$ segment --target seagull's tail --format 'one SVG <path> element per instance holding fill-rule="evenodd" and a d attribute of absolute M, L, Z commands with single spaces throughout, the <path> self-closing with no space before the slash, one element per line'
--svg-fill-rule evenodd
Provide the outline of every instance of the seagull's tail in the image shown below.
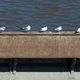
<path fill-rule="evenodd" d="M 78 33 L 76 30 L 75 34 Z"/>

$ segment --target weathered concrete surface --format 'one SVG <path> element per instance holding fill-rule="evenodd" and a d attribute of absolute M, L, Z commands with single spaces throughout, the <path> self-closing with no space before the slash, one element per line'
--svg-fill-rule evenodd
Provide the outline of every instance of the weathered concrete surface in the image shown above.
<path fill-rule="evenodd" d="M 75 71 L 74 76 L 73 78 L 69 72 L 17 72 L 14 74 L 13 74 L 10 72 L 0 72 L 0 80 L 80 80 L 80 72 L 78 73 L 79 72 L 76 73 Z"/>
<path fill-rule="evenodd" d="M 76 34 L 73 32 L 63 32 L 59 33 L 45 32 L 46 33 L 42 32 L 44 33 L 32 32 L 25 32 L 27 33 L 19 32 L 3 32 L 5 33 L 0 33 L 0 58 L 80 58 L 80 34 Z"/>
<path fill-rule="evenodd" d="M 0 72 L 0 80 L 14 80 L 12 78 L 12 74 L 9 73 L 11 72 Z"/>
<path fill-rule="evenodd" d="M 71 76 L 70 72 L 17 72 L 14 74 L 13 74 L 10 72 L 0 72 L 0 80 L 27 80 L 25 79 L 32 80 L 80 80 L 80 72 L 76 72 L 72 75 Z"/>
<path fill-rule="evenodd" d="M 68 72 L 16 72 L 15 76 L 14 74 L 15 80 L 24 80 L 22 79 L 27 80 L 25 79 L 32 80 L 69 80 L 73 78 L 70 77 L 70 73 Z"/>

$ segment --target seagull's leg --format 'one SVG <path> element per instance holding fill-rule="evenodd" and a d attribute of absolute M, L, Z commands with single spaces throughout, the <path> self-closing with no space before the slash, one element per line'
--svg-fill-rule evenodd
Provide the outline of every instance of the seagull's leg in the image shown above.
<path fill-rule="evenodd" d="M 71 67 L 71 71 L 70 74 L 71 72 L 71 77 L 74 78 L 74 70 L 76 63 L 76 59 L 75 57 L 72 61 Z"/>

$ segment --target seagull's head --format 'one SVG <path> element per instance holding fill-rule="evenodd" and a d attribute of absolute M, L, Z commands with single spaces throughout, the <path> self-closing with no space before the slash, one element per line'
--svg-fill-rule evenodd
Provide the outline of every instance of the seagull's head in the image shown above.
<path fill-rule="evenodd" d="M 62 30 L 62 26 L 61 26 L 57 28 L 60 30 Z"/>
<path fill-rule="evenodd" d="M 28 30 L 32 29 L 31 28 L 31 26 L 29 25 L 25 28 Z"/>
<path fill-rule="evenodd" d="M 2 29 L 6 29 L 6 27 L 2 27 Z"/>

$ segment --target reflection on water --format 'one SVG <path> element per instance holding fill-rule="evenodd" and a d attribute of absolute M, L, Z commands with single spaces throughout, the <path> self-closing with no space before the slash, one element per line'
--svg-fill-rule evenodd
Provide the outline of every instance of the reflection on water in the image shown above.
<path fill-rule="evenodd" d="M 62 25 L 65 31 L 66 30 L 74 30 L 80 26 L 80 0 L 43 0 L 45 1 L 41 0 L 1 0 L 0 3 L 0 26 L 7 26 L 7 31 L 13 30 L 14 31 L 19 29 L 16 27 L 20 27 L 28 25 L 28 24 L 32 26 L 32 30 L 35 31 L 33 30 L 37 31 L 41 29 L 40 28 L 46 25 L 50 28 L 48 29 L 52 31 L 55 27 Z"/>

